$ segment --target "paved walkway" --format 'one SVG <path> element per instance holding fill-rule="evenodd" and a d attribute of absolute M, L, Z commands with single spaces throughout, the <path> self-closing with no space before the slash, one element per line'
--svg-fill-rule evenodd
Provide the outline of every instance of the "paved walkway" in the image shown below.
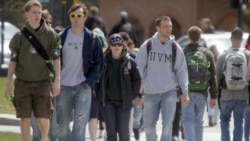
<path fill-rule="evenodd" d="M 15 118 L 15 115 L 1 114 L 0 115 L 0 132 L 9 132 L 20 133 L 19 125 L 19 121 Z M 220 126 L 218 125 L 214 127 L 208 127 L 208 119 L 206 113 L 204 116 L 204 134 L 203 141 L 219 141 L 220 139 Z M 161 120 L 159 120 L 157 125 L 157 129 L 158 137 L 159 138 L 161 131 L 161 124 L 160 126 Z M 139 135 L 141 135 L 141 141 L 145 141 L 145 133 L 143 132 Z M 89 136 L 88 130 L 86 130 L 87 132 L 86 136 L 87 140 L 88 141 L 90 141 Z M 131 137 L 131 141 L 134 141 L 134 137 L 132 135 Z M 96 141 L 103 141 L 103 139 L 99 139 Z M 233 127 L 231 122 L 231 124 L 231 130 Z M 231 132 L 232 134 L 232 129 Z"/>

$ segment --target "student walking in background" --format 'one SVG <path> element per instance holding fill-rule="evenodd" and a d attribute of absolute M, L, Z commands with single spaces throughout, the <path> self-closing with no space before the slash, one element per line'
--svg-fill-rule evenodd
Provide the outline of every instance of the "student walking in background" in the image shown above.
<path fill-rule="evenodd" d="M 85 130 L 89 119 L 91 103 L 91 98 L 92 96 L 91 89 L 99 79 L 102 73 L 103 69 L 103 56 L 101 43 L 99 38 L 95 37 L 91 31 L 84 27 L 84 23 L 87 17 L 88 12 L 86 6 L 82 3 L 79 2 L 71 6 L 68 12 L 70 19 L 71 25 L 64 30 L 60 35 L 62 43 L 61 59 L 62 61 L 61 86 L 61 91 L 60 96 L 56 97 L 57 118 L 58 128 L 58 141 L 85 141 Z M 73 118 L 73 126 L 71 131 L 70 129 L 70 122 Z"/>
<path fill-rule="evenodd" d="M 115 33 L 124 32 L 128 33 L 130 37 L 133 41 L 136 46 L 137 46 L 138 42 L 137 44 L 137 39 L 135 30 L 133 26 L 128 20 L 128 13 L 125 11 L 121 11 L 120 14 L 120 21 L 112 27 L 111 32 L 110 30 L 109 36 Z"/>
<path fill-rule="evenodd" d="M 136 140 L 137 141 L 140 139 L 140 131 L 139 131 L 142 127 L 142 107 L 144 106 L 138 106 L 137 104 L 137 100 L 142 98 L 142 97 L 141 93 L 140 96 L 139 96 L 134 100 L 133 105 L 133 112 L 132 112 L 133 114 L 131 118 L 133 119 L 132 123 L 134 136 Z M 132 40 L 127 32 L 119 32 L 119 34 L 122 38 L 125 41 L 123 41 L 125 46 L 127 47 L 129 55 L 133 58 L 135 59 L 136 55 L 138 52 L 139 51 L 138 48 L 134 48 L 134 45 Z"/>
<path fill-rule="evenodd" d="M 133 100 L 139 95 L 139 91 L 141 83 L 141 78 L 137 66 L 135 62 L 129 55 L 126 46 L 124 45 L 122 37 L 118 34 L 112 34 L 109 39 L 109 44 L 107 48 L 104 53 L 104 66 L 105 66 L 101 81 L 100 82 L 100 97 L 103 108 L 104 119 L 106 124 L 107 138 L 108 141 L 118 141 L 118 135 L 119 137 L 119 141 L 130 141 L 129 126 L 131 111 L 133 104 Z"/>
<path fill-rule="evenodd" d="M 249 70 L 247 66 L 250 55 L 250 52 L 241 47 L 243 32 L 241 28 L 236 27 L 231 33 L 231 38 L 230 38 L 232 45 L 228 50 L 219 56 L 216 67 L 217 80 L 221 89 L 220 106 L 220 117 L 221 123 L 220 121 L 221 131 L 221 141 L 230 141 L 230 134 L 229 127 L 230 123 L 231 115 L 233 115 L 234 127 L 233 133 L 233 137 L 232 141 L 242 141 L 243 135 L 243 126 L 244 112 L 247 102 L 249 92 L 248 87 L 248 76 Z"/>
<path fill-rule="evenodd" d="M 183 50 L 186 57 L 187 66 L 188 70 L 189 82 L 188 86 L 189 92 L 190 101 L 187 106 L 182 108 L 182 123 L 185 137 L 186 141 L 203 141 L 203 117 L 207 99 L 208 92 L 207 91 L 210 86 L 209 92 L 211 99 L 208 106 L 213 108 L 216 104 L 216 100 L 218 91 L 217 86 L 215 68 L 215 63 L 214 56 L 212 52 L 206 48 L 201 46 L 199 43 L 201 36 L 202 31 L 198 26 L 193 26 L 188 29 L 188 35 L 190 42 Z"/>
<path fill-rule="evenodd" d="M 29 36 L 34 36 L 41 44 L 40 48 L 44 48 L 45 52 L 42 53 L 47 54 L 53 63 L 53 68 L 48 69 L 48 68 L 43 57 L 41 57 L 39 51 L 35 48 L 39 48 L 38 46 L 34 46 L 26 37 L 23 33 L 19 32 L 13 37 L 10 43 L 11 57 L 11 61 L 9 65 L 5 95 L 9 99 L 12 90 L 11 85 L 11 81 L 15 72 L 16 77 L 15 81 L 14 98 L 14 104 L 16 111 L 17 118 L 21 118 L 21 132 L 23 141 L 30 141 L 30 119 L 32 112 L 37 119 L 41 136 L 40 140 L 45 141 L 49 140 L 48 136 L 49 130 L 49 119 L 51 114 L 52 98 L 58 95 L 60 91 L 60 47 L 60 39 L 58 35 L 54 32 L 52 28 L 48 27 L 43 19 L 41 19 L 42 13 L 42 6 L 40 2 L 36 0 L 30 0 L 25 4 L 24 9 L 24 13 L 27 20 L 24 27 L 27 31 L 31 33 Z M 50 69 L 53 69 L 55 73 L 51 73 Z M 52 82 L 53 78 L 55 80 Z"/>
<path fill-rule="evenodd" d="M 156 124 L 158 119 L 161 111 L 162 119 L 162 132 L 161 136 L 160 141 L 172 141 L 172 123 L 175 115 L 177 95 L 176 90 L 177 85 L 179 85 L 182 91 L 182 103 L 185 107 L 189 102 L 188 91 L 188 82 L 187 67 L 184 54 L 181 47 L 176 43 L 173 35 L 171 35 L 172 31 L 172 22 L 170 17 L 166 16 L 160 16 L 155 20 L 155 24 L 157 31 L 151 38 L 144 42 L 140 48 L 139 52 L 136 57 L 136 61 L 139 68 L 142 79 L 142 87 L 144 91 L 143 96 L 144 109 L 143 112 L 143 123 L 146 135 L 146 141 L 157 141 Z M 143 101 L 140 98 L 139 101 Z M 138 102 L 139 104 L 143 102 Z"/>
<path fill-rule="evenodd" d="M 244 137 L 245 141 L 250 141 L 250 94 L 249 96 L 249 100 L 248 98 L 247 105 L 245 110 L 244 121 Z M 250 50 L 250 32 L 249 35 L 245 45 L 245 48 L 248 50 Z M 248 90 L 250 93 L 249 89 L 250 91 L 250 86 L 248 86 Z"/>

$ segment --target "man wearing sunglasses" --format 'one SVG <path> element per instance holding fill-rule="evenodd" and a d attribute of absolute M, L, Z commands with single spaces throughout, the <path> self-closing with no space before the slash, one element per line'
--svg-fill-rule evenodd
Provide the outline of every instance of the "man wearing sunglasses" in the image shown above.
<path fill-rule="evenodd" d="M 60 96 L 56 97 L 58 130 L 58 141 L 85 141 L 85 129 L 88 122 L 89 118 L 91 103 L 91 89 L 100 77 L 103 70 L 103 56 L 101 44 L 100 40 L 88 29 L 84 27 L 84 23 L 86 19 L 87 11 L 88 13 L 86 6 L 82 3 L 77 3 L 72 5 L 68 12 L 71 24 L 71 26 L 67 27 L 60 35 L 62 43 L 61 59 L 62 63 L 61 84 L 61 91 Z M 69 125 L 72 118 L 73 120 L 73 127 L 71 132 Z M 73 117 L 71 116 L 73 112 Z"/>

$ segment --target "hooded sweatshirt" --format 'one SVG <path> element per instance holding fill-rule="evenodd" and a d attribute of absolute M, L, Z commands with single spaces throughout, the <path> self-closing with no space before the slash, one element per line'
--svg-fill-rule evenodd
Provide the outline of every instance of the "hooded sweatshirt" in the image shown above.
<path fill-rule="evenodd" d="M 15 72 L 16 77 L 22 80 L 31 82 L 32 81 L 36 81 L 47 80 L 51 79 L 50 74 L 51 72 L 49 71 L 47 66 L 43 58 L 37 53 L 35 48 L 32 45 L 22 33 L 23 32 L 19 32 L 14 35 L 14 36 L 10 42 L 9 46 L 11 51 L 11 61 L 13 61 L 17 63 L 16 69 Z M 41 20 L 41 24 L 40 28 L 36 30 L 32 28 L 30 24 L 26 22 L 25 26 L 38 40 L 41 43 L 49 57 L 54 60 L 59 59 L 60 55 L 60 47 L 61 49 L 59 34 L 55 33 L 53 29 L 45 25 L 45 24 L 44 20 Z"/>
<path fill-rule="evenodd" d="M 147 56 L 147 41 L 146 41 L 142 44 L 138 53 L 136 57 L 136 62 L 139 68 L 140 74 L 142 79 L 142 83 L 144 90 L 145 93 L 150 94 L 156 94 L 168 92 L 172 90 L 176 90 L 176 86 L 179 85 L 182 90 L 182 93 L 187 94 L 188 92 L 188 74 L 186 62 L 184 54 L 182 49 L 176 42 L 175 44 L 177 45 L 176 50 L 176 59 L 174 67 L 174 71 L 173 72 L 172 63 L 172 55 L 173 57 L 172 48 L 172 43 L 176 41 L 173 35 L 171 35 L 169 40 L 167 42 L 163 43 L 162 43 L 158 37 L 158 33 L 156 32 L 152 37 L 152 46 Z"/>

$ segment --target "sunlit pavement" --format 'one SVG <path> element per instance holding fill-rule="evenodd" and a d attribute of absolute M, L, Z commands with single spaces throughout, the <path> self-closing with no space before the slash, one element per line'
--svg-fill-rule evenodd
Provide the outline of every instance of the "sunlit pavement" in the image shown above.
<path fill-rule="evenodd" d="M 18 121 L 16 120 L 15 115 L 1 114 L 0 115 L 0 131 L 3 132 L 9 132 L 20 133 L 20 129 L 18 125 Z M 213 127 L 209 127 L 208 125 L 208 122 L 207 113 L 205 113 L 204 118 L 204 128 L 203 141 L 219 141 L 220 139 L 220 127 L 221 126 L 217 125 Z M 160 122 L 161 124 L 161 118 L 158 122 L 157 126 L 158 140 L 159 140 L 160 135 L 161 131 L 161 127 Z M 145 134 L 145 132 L 141 132 L 140 135 L 140 141 L 146 141 Z M 90 140 L 88 131 L 88 127 L 86 127 L 86 131 L 87 131 L 86 135 L 86 139 L 89 140 Z M 231 136 L 232 134 L 233 124 L 233 120 L 232 120 L 230 125 L 231 129 Z M 131 141 L 135 141 L 135 140 L 132 133 L 131 137 Z M 97 139 L 97 141 L 104 141 L 104 139 L 102 137 L 101 139 Z"/>

